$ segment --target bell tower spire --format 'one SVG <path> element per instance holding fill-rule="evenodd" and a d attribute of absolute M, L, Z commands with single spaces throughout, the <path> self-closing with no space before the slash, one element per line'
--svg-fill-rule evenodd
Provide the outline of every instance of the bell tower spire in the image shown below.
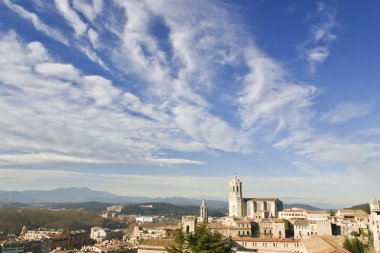
<path fill-rule="evenodd" d="M 243 208 L 242 187 L 242 183 L 235 174 L 229 185 L 229 216 L 239 217 L 243 217 Z"/>
<path fill-rule="evenodd" d="M 203 198 L 202 203 L 200 209 L 200 218 L 202 222 L 206 222 L 207 224 L 208 220 L 208 210 L 206 202 L 205 198 L 204 200 Z"/>

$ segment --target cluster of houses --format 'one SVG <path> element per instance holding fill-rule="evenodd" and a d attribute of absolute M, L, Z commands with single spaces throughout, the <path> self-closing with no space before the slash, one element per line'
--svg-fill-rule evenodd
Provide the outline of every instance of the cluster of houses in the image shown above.
<path fill-rule="evenodd" d="M 154 221 L 148 217 L 132 217 L 140 224 L 135 226 L 131 234 L 121 230 L 113 230 L 96 226 L 89 231 L 77 231 L 65 232 L 61 230 L 49 230 L 45 229 L 33 230 L 28 230 L 24 227 L 20 236 L 12 238 L 0 238 L 0 253 L 46 253 L 50 252 L 61 253 L 81 252 L 108 253 L 165 253 L 167 247 L 172 244 L 178 230 L 182 230 L 185 233 L 197 233 L 198 223 L 205 223 L 211 233 L 219 232 L 226 244 L 232 247 L 233 252 L 239 253 L 252 252 L 305 252 L 309 253 L 326 252 L 336 253 L 348 251 L 342 247 L 345 237 L 356 237 L 364 240 L 373 235 L 374 252 L 380 253 L 380 202 L 373 198 L 370 203 L 370 214 L 360 210 L 339 210 L 335 213 L 319 210 L 308 210 L 300 208 L 292 208 L 283 210 L 281 201 L 276 198 L 242 198 L 242 182 L 235 176 L 231 181 L 229 186 L 229 216 L 218 218 L 209 217 L 206 201 L 202 201 L 199 216 L 190 215 L 182 217 L 182 221 L 176 226 L 167 226 L 155 228 L 144 228 L 142 224 Z M 120 214 L 123 206 L 113 206 L 106 209 L 108 213 Z"/>
<path fill-rule="evenodd" d="M 349 252 L 342 247 L 345 237 L 367 239 L 371 231 L 373 236 L 375 252 L 380 252 L 380 239 L 379 235 L 380 217 L 380 203 L 374 197 L 371 202 L 371 215 L 361 210 L 339 210 L 334 214 L 327 211 L 317 210 L 308 210 L 300 208 L 293 208 L 282 210 L 282 202 L 276 198 L 242 198 L 242 182 L 235 176 L 231 181 L 229 187 L 229 215 L 221 218 L 209 220 L 206 204 L 203 200 L 199 216 L 186 216 L 182 218 L 182 223 L 177 227 L 187 233 L 196 233 L 197 222 L 207 222 L 208 229 L 212 232 L 219 232 L 233 247 L 234 252 Z M 144 234 L 147 239 L 139 246 L 138 253 L 164 253 L 166 248 L 173 241 L 167 236 L 149 236 L 149 232 Z M 139 227 L 138 231 L 145 231 Z"/>
<path fill-rule="evenodd" d="M 65 232 L 62 230 L 50 230 L 46 229 L 32 230 L 28 230 L 24 226 L 21 233 L 17 238 L 15 235 L 11 236 L 7 235 L 8 236 L 3 235 L 0 239 L 0 253 L 23 253 L 27 252 L 42 253 L 46 253 L 51 252 L 55 249 L 69 249 L 67 250 L 80 249 L 84 245 L 88 244 L 90 237 L 90 232 L 83 230 L 77 231 Z"/>

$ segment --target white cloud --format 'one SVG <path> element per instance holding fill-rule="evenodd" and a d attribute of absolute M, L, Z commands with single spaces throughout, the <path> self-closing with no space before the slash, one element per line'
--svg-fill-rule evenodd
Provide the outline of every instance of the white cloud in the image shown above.
<path fill-rule="evenodd" d="M 160 165 L 182 165 L 186 164 L 191 165 L 204 165 L 205 163 L 201 161 L 191 160 L 185 159 L 167 158 L 148 158 L 146 160 L 152 163 Z"/>
<path fill-rule="evenodd" d="M 47 76 L 55 77 L 61 79 L 65 79 L 74 81 L 78 81 L 79 77 L 79 72 L 75 67 L 70 64 L 55 63 L 49 62 L 43 62 L 45 63 L 36 64 L 34 68 L 36 72 L 41 74 Z"/>
<path fill-rule="evenodd" d="M 367 183 L 380 181 L 378 170 L 380 163 L 380 142 L 368 141 L 353 138 L 345 137 L 340 138 L 335 136 L 325 134 L 320 134 L 315 131 L 313 132 L 304 132 L 299 134 L 295 132 L 292 137 L 283 140 L 274 145 L 275 147 L 283 149 L 287 148 L 294 151 L 300 156 L 306 159 L 309 159 L 309 162 L 316 170 L 318 166 L 330 167 L 337 171 L 341 170 L 342 175 L 346 175 L 351 179 L 346 181 L 352 183 L 359 178 Z"/>
<path fill-rule="evenodd" d="M 69 23 L 72 27 L 77 35 L 79 36 L 85 33 L 87 29 L 87 25 L 82 21 L 80 17 L 77 13 L 70 5 L 68 0 L 54 0 L 55 4 L 58 10 L 61 14 Z"/>
<path fill-rule="evenodd" d="M 364 103 L 345 103 L 337 105 L 332 111 L 326 113 L 321 116 L 321 119 L 330 123 L 340 123 L 348 121 L 357 118 L 362 117 L 370 113 L 373 105 L 372 104 Z"/>
<path fill-rule="evenodd" d="M 87 19 L 91 21 L 93 21 L 102 10 L 103 8 L 103 0 L 92 0 L 85 2 L 87 1 L 77 0 L 73 0 L 73 7 L 78 11 L 84 14 Z M 90 3 L 87 2 L 92 2 Z"/>
<path fill-rule="evenodd" d="M 27 154 L 0 154 L 0 164 L 3 165 L 27 164 L 52 162 L 55 163 L 59 162 L 60 163 L 90 163 L 94 164 L 101 163 L 113 163 L 109 161 L 104 161 L 95 159 L 83 158 L 70 156 L 62 155 L 51 153 L 29 153 Z"/>
<path fill-rule="evenodd" d="M 310 71 L 315 72 L 318 66 L 326 60 L 330 54 L 331 43 L 337 39 L 337 28 L 339 27 L 339 23 L 337 21 L 337 12 L 334 6 L 328 6 L 326 3 L 318 2 L 318 7 L 316 12 L 312 16 L 318 19 L 317 23 L 312 26 L 310 30 L 310 36 L 306 41 L 302 43 L 300 47 L 309 64 Z"/>
<path fill-rule="evenodd" d="M 184 149 L 184 139 L 178 132 L 173 124 L 156 122 L 128 113 L 129 109 L 143 114 L 147 112 L 159 118 L 165 119 L 164 113 L 159 111 L 152 106 L 141 104 L 136 108 L 139 100 L 130 93 L 126 93 L 114 87 L 110 81 L 100 76 L 83 75 L 73 65 L 56 62 L 51 58 L 41 44 L 36 42 L 24 44 L 17 40 L 17 36 L 13 33 L 1 36 L 0 51 L 2 67 L 0 71 L 0 81 L 7 86 L 2 86 L 0 100 L 0 109 L 5 112 L 1 115 L 0 137 L 2 141 L 1 150 L 22 150 L 27 154 L 55 153 L 57 158 L 61 156 L 86 158 L 95 157 L 100 160 L 109 161 L 115 160 L 122 163 L 139 163 L 149 161 L 156 150 L 169 147 L 176 150 L 176 142 L 180 150 Z M 18 159 L 31 160 L 29 155 L 18 155 Z M 126 99 L 127 98 L 135 98 L 130 109 Z M 185 149 L 190 150 L 196 146 L 188 145 Z"/>
<path fill-rule="evenodd" d="M 99 45 L 98 46 L 99 35 L 94 29 L 90 28 L 88 31 L 88 36 L 91 43 L 93 47 L 93 48 L 97 48 Z"/>
<path fill-rule="evenodd" d="M 63 170 L 49 169 L 24 169 L 4 168 L 0 168 L 0 178 L 4 184 L 11 182 L 15 182 L 17 183 L 24 182 L 22 183 L 38 180 L 56 179 L 58 178 L 62 179 L 67 178 L 72 178 L 84 175 L 84 173 L 67 171 Z M 19 188 L 14 190 L 20 190 Z"/>
<path fill-rule="evenodd" d="M 13 3 L 9 0 L 5 0 L 4 3 L 13 11 L 18 14 L 22 17 L 28 20 L 30 20 L 36 29 L 42 32 L 58 41 L 64 43 L 62 44 L 68 45 L 69 43 L 67 39 L 60 32 L 53 28 L 52 28 L 41 21 L 39 17 L 35 14 L 26 10 L 20 6 Z"/>
<path fill-rule="evenodd" d="M 245 57 L 249 72 L 244 78 L 244 89 L 239 99 L 239 111 L 244 128 L 256 128 L 261 129 L 277 123 L 276 132 L 285 127 L 289 128 L 308 127 L 308 114 L 312 116 L 312 112 L 304 113 L 308 111 L 313 95 L 317 89 L 313 86 L 303 84 L 292 81 L 287 75 L 285 71 L 280 64 L 252 48 L 246 51 Z"/>

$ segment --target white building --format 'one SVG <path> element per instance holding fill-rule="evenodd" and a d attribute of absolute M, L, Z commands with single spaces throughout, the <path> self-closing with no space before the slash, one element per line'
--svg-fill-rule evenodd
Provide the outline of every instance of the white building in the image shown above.
<path fill-rule="evenodd" d="M 308 210 L 306 214 L 306 219 L 312 221 L 328 221 L 329 219 L 330 213 L 326 211 L 322 210 Z"/>
<path fill-rule="evenodd" d="M 123 236 L 123 231 L 121 230 L 112 230 L 107 228 L 93 227 L 91 230 L 90 238 L 96 240 L 97 242 L 101 242 L 105 240 L 117 239 L 121 239 Z"/>
<path fill-rule="evenodd" d="M 374 240 L 374 244 L 375 252 L 380 252 L 380 202 L 374 197 L 373 197 L 370 204 L 370 212 L 371 210 L 370 217 L 370 229 L 373 234 Z"/>
<path fill-rule="evenodd" d="M 111 206 L 107 207 L 107 212 L 116 212 L 121 213 L 124 207 L 122 206 L 118 206 L 114 205 L 116 206 Z"/>
<path fill-rule="evenodd" d="M 139 222 L 145 223 L 146 222 L 150 222 L 150 223 L 154 221 L 154 217 L 150 216 L 138 216 L 140 217 L 136 217 L 135 220 Z"/>
<path fill-rule="evenodd" d="M 318 221 L 300 220 L 296 220 L 294 226 L 294 237 L 297 238 L 308 238 L 314 235 L 332 235 L 332 225 L 330 221 Z"/>
<path fill-rule="evenodd" d="M 24 251 L 24 246 L 22 242 L 15 240 L 6 240 L 0 243 L 0 252 L 5 253 L 23 253 Z"/>
<path fill-rule="evenodd" d="M 208 220 L 208 210 L 207 206 L 206 201 L 207 200 L 203 199 L 202 202 L 200 209 L 200 222 L 206 222 L 207 224 Z"/>
<path fill-rule="evenodd" d="M 183 216 L 182 219 L 182 228 L 185 233 L 194 233 L 196 231 L 197 227 L 197 217 L 195 216 Z"/>
<path fill-rule="evenodd" d="M 278 211 L 282 211 L 282 202 L 277 198 L 243 198 L 242 191 L 242 183 L 235 175 L 229 185 L 229 216 L 238 217 L 246 217 L 256 219 L 263 219 L 271 217 L 278 217 Z"/>
<path fill-rule="evenodd" d="M 297 252 L 303 252 L 303 248 L 301 242 L 301 240 L 297 239 L 287 239 L 267 238 L 263 238 L 241 237 L 234 237 L 232 239 L 235 244 L 235 248 L 237 253 L 244 252 Z"/>
<path fill-rule="evenodd" d="M 278 212 L 279 218 L 286 219 L 286 220 L 293 219 L 307 220 L 314 221 L 325 221 L 329 220 L 329 216 L 330 216 L 329 212 L 322 210 L 308 210 L 301 208 L 289 208 L 291 209 L 286 209 Z"/>
<path fill-rule="evenodd" d="M 307 211 L 306 209 L 300 208 L 289 208 L 291 209 L 286 209 L 278 212 L 278 217 L 281 219 L 289 220 L 290 219 L 299 219 L 304 220 L 306 219 Z"/>

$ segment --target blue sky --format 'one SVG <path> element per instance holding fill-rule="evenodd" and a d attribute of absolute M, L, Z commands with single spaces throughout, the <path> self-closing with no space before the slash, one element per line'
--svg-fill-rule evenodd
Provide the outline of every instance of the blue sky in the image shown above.
<path fill-rule="evenodd" d="M 374 194 L 380 197 L 380 116 L 379 112 L 380 64 L 380 17 L 377 13 L 380 3 L 376 1 L 139 1 L 66 0 L 46 1 L 39 0 L 24 1 L 0 0 L 0 168 L 1 190 L 46 189 L 83 186 L 129 196 L 176 196 L 227 199 L 228 182 L 235 172 L 243 182 L 245 196 L 280 197 L 285 202 L 317 203 L 321 206 L 332 203 L 341 206 L 366 202 Z"/>

